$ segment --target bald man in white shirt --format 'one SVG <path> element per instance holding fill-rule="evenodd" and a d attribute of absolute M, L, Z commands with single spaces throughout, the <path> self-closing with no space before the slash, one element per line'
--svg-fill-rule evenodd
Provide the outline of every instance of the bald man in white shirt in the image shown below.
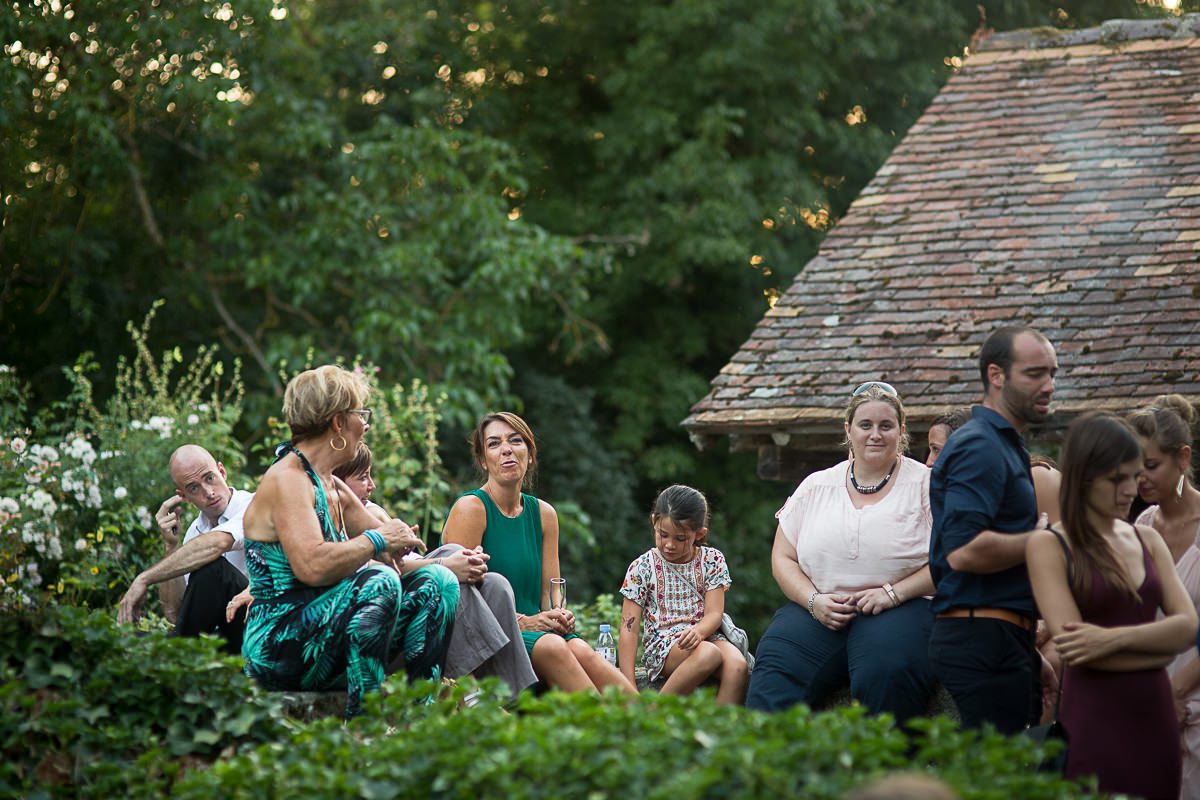
<path fill-rule="evenodd" d="M 165 554 L 163 559 L 138 575 L 120 602 L 118 622 L 134 622 L 142 615 L 149 587 L 159 584 L 164 618 L 176 624 L 176 632 L 183 637 L 213 632 L 225 639 L 224 651 L 240 653 L 245 616 L 245 607 L 239 607 L 231 622 L 226 619 L 226 606 L 248 586 L 244 554 L 243 515 L 254 493 L 229 488 L 224 467 L 203 447 L 189 443 L 180 447 L 171 456 L 169 467 L 176 489 L 175 494 L 163 502 L 155 516 L 164 540 Z M 186 500 L 200 512 L 181 539 L 180 529 L 182 505 Z"/>

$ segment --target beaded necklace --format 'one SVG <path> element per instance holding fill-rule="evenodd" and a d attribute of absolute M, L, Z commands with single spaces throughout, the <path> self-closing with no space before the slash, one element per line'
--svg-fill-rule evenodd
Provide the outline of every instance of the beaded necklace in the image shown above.
<path fill-rule="evenodd" d="M 850 481 L 854 489 L 862 494 L 870 494 L 877 493 L 887 485 L 900 461 L 898 457 L 889 471 L 880 482 L 873 486 L 860 486 L 855 478 L 853 460 L 850 465 Z"/>

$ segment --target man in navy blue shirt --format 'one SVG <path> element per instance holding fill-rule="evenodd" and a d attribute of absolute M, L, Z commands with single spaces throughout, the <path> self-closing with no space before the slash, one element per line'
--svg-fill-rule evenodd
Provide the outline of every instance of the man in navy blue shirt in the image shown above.
<path fill-rule="evenodd" d="M 977 728 L 988 721 L 1003 733 L 1016 733 L 1040 713 L 1039 658 L 1034 645 L 1036 610 L 1025 562 L 1025 540 L 1046 521 L 1039 519 L 1028 454 L 1022 436 L 1027 426 L 1048 417 L 1058 365 L 1053 347 L 1041 333 L 1029 327 L 1005 327 L 992 332 L 980 351 L 979 364 L 985 392 L 982 405 L 973 407 L 972 419 L 951 435 L 933 469 L 929 490 L 933 517 L 929 564 L 937 590 L 931 607 L 936 617 L 930 640 L 930 657 L 936 677 L 955 699 L 964 727 Z"/>

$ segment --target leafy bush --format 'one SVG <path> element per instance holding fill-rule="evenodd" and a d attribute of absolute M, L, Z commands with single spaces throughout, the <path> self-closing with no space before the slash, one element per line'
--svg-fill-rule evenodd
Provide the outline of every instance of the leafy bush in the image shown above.
<path fill-rule="evenodd" d="M 628 700 L 617 695 L 523 695 L 516 708 L 506 713 L 497 690 L 469 711 L 459 707 L 469 685 L 460 686 L 430 705 L 422 704 L 427 685 L 403 686 L 393 680 L 387 693 L 368 697 L 366 714 L 347 725 L 319 724 L 288 740 L 269 744 L 183 777 L 175 791 L 181 796 L 245 798 L 302 796 L 311 798 L 374 797 L 495 798 L 551 797 L 742 798 L 780 797 L 839 798 L 858 785 L 896 771 L 916 771 L 941 776 L 966 800 L 989 798 L 1068 798 L 1089 796 L 1085 787 L 1036 772 L 1028 766 L 1033 746 L 1019 737 L 965 735 L 944 719 L 933 721 L 912 742 L 885 717 L 869 717 L 860 706 L 816 714 L 801 706 L 786 713 L 768 714 L 715 705 L 710 692 L 686 697 L 654 695 Z"/>
<path fill-rule="evenodd" d="M 296 725 L 284 719 L 275 703 L 241 674 L 239 658 L 219 656 L 217 639 L 180 639 L 159 632 L 139 633 L 116 625 L 107 614 L 64 606 L 50 606 L 42 613 L 14 613 L 0 617 L 0 638 L 7 646 L 0 668 L 0 796 L 83 796 L 88 797 L 161 796 L 185 769 L 208 763 L 243 746 L 283 740 Z"/>
<path fill-rule="evenodd" d="M 1023 738 L 962 732 L 946 719 L 920 721 L 911 740 L 886 717 L 870 717 L 858 705 L 816 714 L 803 707 L 775 715 L 715 705 L 710 690 L 684 698 L 649 694 L 633 699 L 615 695 L 522 694 L 515 707 L 506 705 L 507 691 L 496 679 L 439 687 L 393 675 L 381 692 L 366 696 L 366 713 L 346 724 L 334 717 L 305 725 L 282 717 L 278 700 L 241 675 L 238 658 L 218 656 L 216 639 L 179 639 L 117 627 L 106 614 L 59 606 L 41 615 L 17 614 L 0 617 L 0 635 L 9 646 L 0 664 L 0 796 L 61 797 L 388 797 L 416 796 L 477 798 L 609 796 L 751 798 L 775 796 L 838 799 L 856 785 L 894 771 L 914 770 L 940 776 L 967 800 L 991 798 L 1069 798 L 1089 796 L 1086 787 L 1035 772 L 1036 747 Z M 466 694 L 479 688 L 478 705 L 464 709 Z"/>

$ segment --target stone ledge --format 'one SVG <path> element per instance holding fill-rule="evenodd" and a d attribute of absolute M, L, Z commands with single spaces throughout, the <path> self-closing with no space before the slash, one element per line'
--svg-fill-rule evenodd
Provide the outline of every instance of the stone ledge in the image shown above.
<path fill-rule="evenodd" d="M 317 692 L 294 691 L 288 692 L 273 692 L 272 694 L 279 698 L 284 715 L 306 724 L 329 717 L 343 718 L 345 714 L 347 695 L 345 691 Z"/>

